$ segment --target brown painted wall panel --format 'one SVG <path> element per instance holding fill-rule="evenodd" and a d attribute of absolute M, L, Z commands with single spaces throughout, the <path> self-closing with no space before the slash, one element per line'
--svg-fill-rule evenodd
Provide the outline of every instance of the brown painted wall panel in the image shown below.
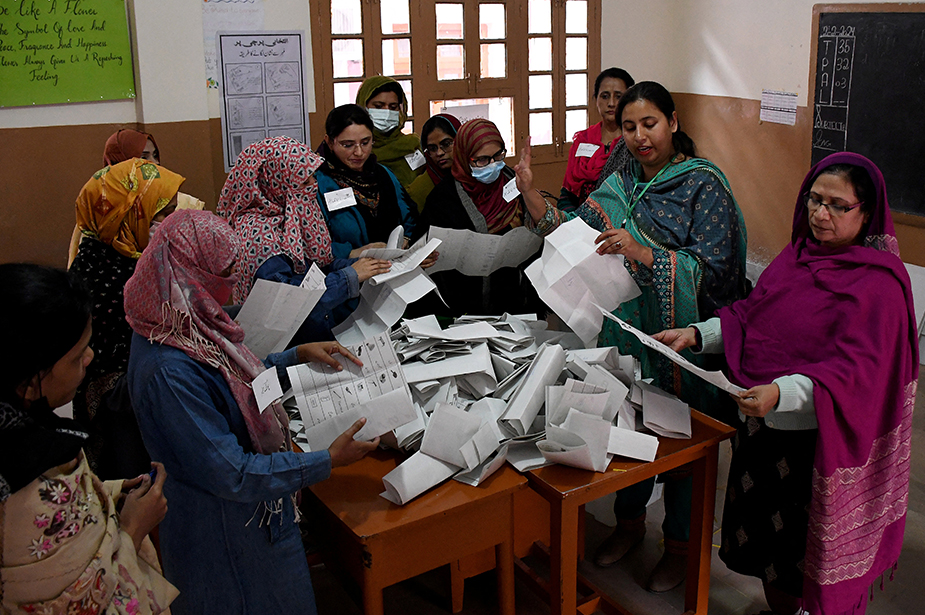
<path fill-rule="evenodd" d="M 120 127 L 134 127 L 155 134 L 165 166 L 187 177 L 182 190 L 204 200 L 213 211 L 226 177 L 222 164 L 220 119 L 128 126 L 108 124 L 0 130 L 0 262 L 29 261 L 64 267 L 69 239 L 74 223 L 74 201 L 84 183 L 102 164 L 102 147 L 107 137 Z M 807 108 L 799 108 L 795 127 L 759 122 L 759 101 L 688 94 L 674 94 L 682 127 L 696 142 L 700 154 L 717 163 L 729 179 L 748 227 L 750 259 L 767 264 L 789 240 L 792 212 L 799 186 L 810 165 L 810 116 Z M 904 260 L 925 267 L 925 220 L 899 215 L 896 228 Z M 566 164 L 535 165 L 536 187 L 558 195 Z"/>
<path fill-rule="evenodd" d="M 186 177 L 182 190 L 205 201 L 210 209 L 214 208 L 225 177 L 221 165 L 220 124 L 217 131 L 219 143 L 214 147 L 212 124 L 219 124 L 217 120 L 140 125 L 120 125 L 108 124 L 6 129 L 0 130 L 0 262 L 27 261 L 63 267 L 67 261 L 67 249 L 75 221 L 74 204 L 81 187 L 102 164 L 103 145 L 111 134 L 121 128 L 134 128 L 152 133 L 157 140 L 164 166 Z"/>

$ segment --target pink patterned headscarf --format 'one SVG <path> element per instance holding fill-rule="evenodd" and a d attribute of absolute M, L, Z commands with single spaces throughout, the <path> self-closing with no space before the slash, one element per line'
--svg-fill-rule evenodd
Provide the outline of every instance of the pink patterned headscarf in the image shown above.
<path fill-rule="evenodd" d="M 330 235 L 317 199 L 317 185 L 307 181 L 325 160 L 305 145 L 289 137 L 282 136 L 263 140 L 248 146 L 238 157 L 234 168 L 225 182 L 217 207 L 217 213 L 229 222 L 243 243 L 237 266 L 239 278 L 233 293 L 234 303 L 243 303 L 252 287 L 256 270 L 269 258 L 282 254 L 289 256 L 299 274 L 304 271 L 306 259 L 327 266 L 333 259 Z"/>
<path fill-rule="evenodd" d="M 244 330 L 222 310 L 238 277 L 234 275 L 222 275 L 234 264 L 238 251 L 238 241 L 233 231 L 222 219 L 207 211 L 180 210 L 167 217 L 140 258 L 134 274 L 125 286 L 124 303 L 127 320 L 133 330 L 151 341 L 180 349 L 193 359 L 218 369 L 225 379 L 243 415 L 254 449 L 263 455 L 291 449 L 288 428 L 288 417 L 279 404 L 273 404 L 272 411 L 259 412 L 251 386 L 253 379 L 265 370 L 265 366 L 244 344 Z"/>
<path fill-rule="evenodd" d="M 803 374 L 812 380 L 815 412 L 819 427 L 814 462 L 804 573 L 803 607 L 814 614 L 864 613 L 868 588 L 878 576 L 895 566 L 901 549 L 908 503 L 912 417 L 918 378 L 918 336 L 909 277 L 901 260 L 887 201 L 885 183 L 879 169 L 868 159 L 853 153 L 839 153 L 826 157 L 808 173 L 796 202 L 792 241 L 763 273 L 750 297 L 718 312 L 731 379 L 745 388 L 768 383 L 782 375 Z M 831 249 L 814 240 L 802 198 L 825 168 L 844 163 L 866 170 L 875 188 L 869 220 L 861 232 L 862 243 Z"/>

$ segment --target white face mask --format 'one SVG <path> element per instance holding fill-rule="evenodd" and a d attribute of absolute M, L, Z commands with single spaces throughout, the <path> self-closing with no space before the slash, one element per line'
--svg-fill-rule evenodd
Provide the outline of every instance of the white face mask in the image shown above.
<path fill-rule="evenodd" d="M 374 127 L 382 133 L 388 133 L 395 129 L 399 124 L 400 114 L 398 110 L 379 109 L 369 108 L 367 110 L 372 120 Z"/>

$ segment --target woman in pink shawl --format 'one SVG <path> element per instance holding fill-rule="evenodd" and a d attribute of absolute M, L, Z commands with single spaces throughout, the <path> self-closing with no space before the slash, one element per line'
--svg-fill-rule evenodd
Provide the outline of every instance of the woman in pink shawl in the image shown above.
<path fill-rule="evenodd" d="M 762 579 L 772 612 L 787 615 L 805 609 L 814 615 L 859 614 L 865 612 L 868 589 L 877 577 L 895 568 L 902 544 L 908 498 L 912 415 L 918 376 L 917 335 L 909 277 L 901 261 L 881 172 L 870 160 L 853 153 L 838 153 L 821 160 L 804 180 L 795 208 L 792 241 L 763 273 L 750 297 L 719 311 L 717 318 L 688 328 L 664 331 L 655 337 L 675 349 L 700 346 L 702 352 L 726 352 L 731 381 L 747 388 L 737 399 L 741 420 L 735 440 L 724 511 L 720 556 L 731 570 Z"/>

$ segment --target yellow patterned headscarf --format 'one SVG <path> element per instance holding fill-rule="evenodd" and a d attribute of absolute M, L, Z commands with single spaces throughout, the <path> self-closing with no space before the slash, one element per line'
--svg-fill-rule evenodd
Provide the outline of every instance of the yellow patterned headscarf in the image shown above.
<path fill-rule="evenodd" d="M 110 245 L 123 255 L 137 259 L 148 243 L 150 222 L 154 216 L 171 202 L 185 178 L 162 167 L 138 158 L 134 158 L 101 169 L 84 185 L 76 201 L 77 224 L 83 234 Z"/>

